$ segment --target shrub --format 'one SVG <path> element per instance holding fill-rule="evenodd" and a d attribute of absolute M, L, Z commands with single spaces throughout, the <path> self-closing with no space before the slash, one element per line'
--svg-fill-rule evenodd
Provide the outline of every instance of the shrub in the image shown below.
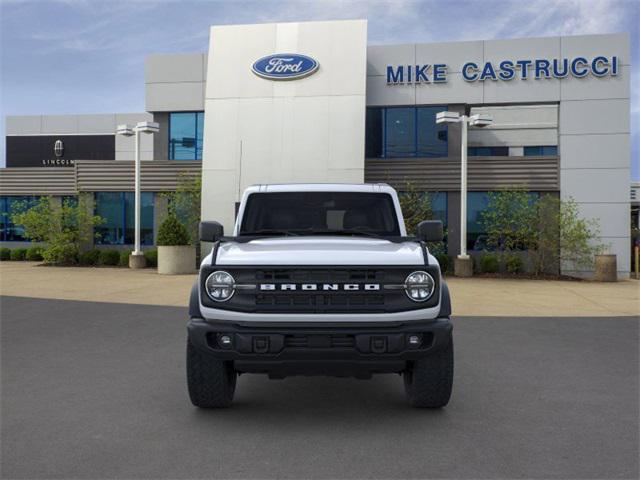
<path fill-rule="evenodd" d="M 99 264 L 103 265 L 118 266 L 120 259 L 120 252 L 117 250 L 101 250 L 99 256 Z"/>
<path fill-rule="evenodd" d="M 80 264 L 85 265 L 97 265 L 99 261 L 100 255 L 100 250 L 95 249 L 80 253 L 79 260 Z"/>
<path fill-rule="evenodd" d="M 481 224 L 487 233 L 487 245 L 493 250 L 503 250 L 508 251 L 528 249 L 534 247 L 536 227 L 536 207 L 537 199 L 535 195 L 523 189 L 505 189 L 488 193 L 488 204 L 486 210 L 481 215 Z"/>
<path fill-rule="evenodd" d="M 538 215 L 544 228 L 540 228 L 536 239 L 537 245 L 537 251 L 534 257 L 534 269 L 537 273 L 550 270 L 551 267 L 562 264 L 569 270 L 589 269 L 593 267 L 595 255 L 601 252 L 606 247 L 597 240 L 600 234 L 599 222 L 594 219 L 583 218 L 576 203 L 572 198 L 560 199 L 550 195 L 544 195 L 538 203 Z"/>
<path fill-rule="evenodd" d="M 399 196 L 399 200 L 403 216 L 406 229 L 408 235 L 416 235 L 418 224 L 423 221 L 437 219 L 433 210 L 433 199 L 436 192 L 431 193 L 418 190 L 414 183 L 410 182 L 406 182 Z M 445 242 L 429 242 L 427 245 L 430 252 L 438 258 L 446 253 Z M 446 238 L 446 229 L 444 233 Z"/>
<path fill-rule="evenodd" d="M 43 259 L 45 263 L 54 264 L 60 264 L 65 265 L 78 263 L 79 252 L 77 244 L 57 244 L 49 245 L 43 252 Z"/>
<path fill-rule="evenodd" d="M 444 254 L 437 254 L 436 257 L 440 265 L 441 271 L 442 273 L 446 273 L 448 271 L 449 263 L 449 259 L 448 255 Z"/>
<path fill-rule="evenodd" d="M 31 261 L 41 261 L 43 260 L 42 253 L 42 247 L 36 246 L 34 246 L 27 249 L 26 256 L 25 255 L 26 260 Z"/>
<path fill-rule="evenodd" d="M 190 237 L 190 243 L 195 244 L 199 242 L 199 225 L 201 218 L 201 193 L 202 189 L 201 176 L 193 176 L 187 173 L 183 172 L 179 174 L 177 186 L 175 192 L 168 192 L 161 194 L 168 199 L 168 210 L 170 214 L 175 214 L 178 218 L 185 226 Z"/>
<path fill-rule="evenodd" d="M 119 261 L 118 265 L 124 267 L 128 266 L 129 264 L 129 257 L 131 252 L 127 250 L 120 252 Z"/>
<path fill-rule="evenodd" d="M 523 269 L 523 262 L 520 256 L 513 254 L 511 254 L 506 256 L 505 260 L 505 264 L 507 272 L 514 274 L 522 273 Z"/>
<path fill-rule="evenodd" d="M 146 261 L 148 267 L 157 267 L 157 250 L 145 250 L 144 254 Z"/>
<path fill-rule="evenodd" d="M 189 234 L 185 226 L 180 222 L 175 214 L 170 213 L 165 219 L 159 227 L 157 243 L 160 246 L 174 246 L 189 245 L 190 243 Z"/>
<path fill-rule="evenodd" d="M 21 261 L 25 260 L 27 249 L 25 248 L 18 248 L 11 250 L 10 257 L 11 261 Z"/>
<path fill-rule="evenodd" d="M 81 245 L 91 240 L 94 235 L 93 228 L 104 222 L 100 217 L 92 214 L 91 202 L 86 195 L 81 195 L 76 199 L 65 199 L 61 205 L 50 197 L 42 197 L 35 205 L 31 206 L 26 202 L 19 203 L 14 206 L 11 217 L 12 222 L 23 227 L 25 236 L 34 241 L 47 242 L 43 250 L 43 259 L 46 263 L 59 264 L 77 263 Z"/>
<path fill-rule="evenodd" d="M 1 248 L 0 249 L 0 261 L 3 261 L 10 260 L 11 252 L 12 251 L 8 248 L 5 247 Z"/>
<path fill-rule="evenodd" d="M 493 254 L 484 254 L 480 259 L 480 270 L 484 273 L 494 273 L 498 272 L 499 268 L 499 261 L 497 256 Z"/>

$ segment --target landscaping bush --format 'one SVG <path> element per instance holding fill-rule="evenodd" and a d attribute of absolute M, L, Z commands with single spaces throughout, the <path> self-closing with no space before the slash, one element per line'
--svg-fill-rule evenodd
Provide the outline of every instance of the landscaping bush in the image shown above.
<path fill-rule="evenodd" d="M 99 261 L 100 255 L 100 250 L 95 249 L 80 253 L 79 260 L 80 264 L 85 265 L 97 265 Z"/>
<path fill-rule="evenodd" d="M 79 253 L 78 246 L 75 244 L 55 244 L 53 245 L 49 245 L 43 252 L 43 259 L 45 263 L 59 265 L 69 265 L 78 263 Z"/>
<path fill-rule="evenodd" d="M 11 261 L 21 261 L 25 260 L 27 249 L 25 248 L 18 248 L 11 250 L 10 257 Z"/>
<path fill-rule="evenodd" d="M 101 250 L 99 257 L 99 264 L 102 265 L 117 266 L 120 261 L 120 252 L 117 250 Z"/>
<path fill-rule="evenodd" d="M 505 264 L 507 272 L 514 274 L 522 273 L 523 269 L 523 262 L 521 257 L 517 255 L 507 255 L 505 259 Z"/>
<path fill-rule="evenodd" d="M 47 242 L 42 254 L 44 262 L 52 264 L 73 264 L 78 262 L 80 247 L 95 236 L 93 228 L 105 222 L 102 218 L 92 214 L 92 200 L 86 195 L 81 195 L 76 199 L 64 199 L 61 205 L 51 197 L 41 197 L 35 205 L 24 202 L 15 205 L 11 217 L 12 222 L 23 227 L 25 236 L 33 241 Z"/>
<path fill-rule="evenodd" d="M 12 251 L 8 248 L 5 247 L 1 248 L 0 249 L 0 261 L 5 261 L 10 260 L 11 252 Z"/>
<path fill-rule="evenodd" d="M 480 259 L 480 270 L 484 273 L 494 273 L 498 272 L 499 268 L 499 260 L 497 256 L 493 254 L 484 254 Z"/>
<path fill-rule="evenodd" d="M 153 268 L 157 267 L 157 250 L 147 250 L 143 252 L 146 260 L 147 267 L 153 267 Z"/>
<path fill-rule="evenodd" d="M 189 234 L 185 226 L 180 222 L 175 214 L 170 213 L 161 224 L 158 231 L 158 235 L 157 244 L 160 246 L 175 246 L 190 245 L 190 239 Z"/>
<path fill-rule="evenodd" d="M 180 172 L 177 185 L 175 192 L 166 192 L 162 194 L 167 200 L 169 213 L 176 215 L 186 228 L 190 238 L 190 244 L 197 244 L 199 241 L 199 225 L 201 218 L 201 200 L 202 184 L 200 175 L 194 176 L 185 172 Z"/>
<path fill-rule="evenodd" d="M 449 264 L 449 259 L 448 255 L 444 254 L 438 254 L 436 255 L 435 255 L 440 265 L 441 271 L 444 275 L 448 270 Z"/>
<path fill-rule="evenodd" d="M 127 250 L 120 252 L 119 262 L 119 266 L 123 267 L 127 267 L 129 264 L 129 257 L 131 252 Z"/>
<path fill-rule="evenodd" d="M 42 252 L 43 248 L 38 246 L 34 246 L 27 249 L 26 255 L 25 257 L 27 261 L 42 261 L 43 259 Z"/>

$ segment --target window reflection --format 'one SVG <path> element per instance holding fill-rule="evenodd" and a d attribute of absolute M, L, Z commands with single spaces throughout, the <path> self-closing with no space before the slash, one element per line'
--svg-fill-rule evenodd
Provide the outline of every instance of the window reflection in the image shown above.
<path fill-rule="evenodd" d="M 134 192 L 96 192 L 95 197 L 95 213 L 106 221 L 94 230 L 100 235 L 96 242 L 100 244 L 115 245 L 134 244 L 135 214 L 134 208 L 135 200 Z M 141 192 L 141 245 L 153 245 L 154 194 L 150 192 Z"/>
<path fill-rule="evenodd" d="M 198 160 L 202 159 L 204 120 L 204 112 L 174 112 L 169 114 L 169 152 L 168 156 L 170 160 Z"/>
<path fill-rule="evenodd" d="M 427 107 L 372 107 L 367 109 L 366 122 L 366 157 L 371 158 L 419 157 L 433 158 L 448 156 L 448 147 L 447 128 L 446 124 L 435 124 L 436 113 L 447 109 L 442 106 Z"/>

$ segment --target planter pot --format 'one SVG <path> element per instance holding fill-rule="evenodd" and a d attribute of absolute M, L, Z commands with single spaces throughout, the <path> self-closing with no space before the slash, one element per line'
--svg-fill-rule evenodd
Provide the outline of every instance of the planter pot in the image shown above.
<path fill-rule="evenodd" d="M 602 282 L 613 282 L 617 281 L 617 260 L 615 254 L 604 254 L 595 256 L 595 271 L 594 280 Z"/>
<path fill-rule="evenodd" d="M 158 273 L 163 274 L 188 274 L 193 273 L 196 269 L 196 251 L 195 246 L 187 245 L 189 246 L 158 246 Z"/>

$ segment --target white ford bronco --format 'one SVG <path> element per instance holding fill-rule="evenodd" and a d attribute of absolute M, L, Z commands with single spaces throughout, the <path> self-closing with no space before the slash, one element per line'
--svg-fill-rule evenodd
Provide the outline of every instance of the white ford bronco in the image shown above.
<path fill-rule="evenodd" d="M 416 238 L 407 236 L 396 190 L 385 184 L 292 184 L 251 186 L 244 192 L 232 236 L 224 236 L 222 225 L 217 222 L 201 222 L 200 241 L 214 243 L 210 253 L 202 260 L 198 282 L 194 285 L 190 298 L 187 351 L 187 378 L 191 403 L 202 408 L 225 407 L 232 403 L 238 375 L 258 372 L 277 379 L 292 375 L 325 375 L 366 378 L 378 373 L 397 373 L 403 376 L 407 399 L 412 406 L 438 408 L 449 403 L 453 377 L 453 352 L 450 297 L 436 258 L 428 252 L 427 242 L 442 241 L 443 229 L 441 221 L 425 220 L 418 225 Z"/>

